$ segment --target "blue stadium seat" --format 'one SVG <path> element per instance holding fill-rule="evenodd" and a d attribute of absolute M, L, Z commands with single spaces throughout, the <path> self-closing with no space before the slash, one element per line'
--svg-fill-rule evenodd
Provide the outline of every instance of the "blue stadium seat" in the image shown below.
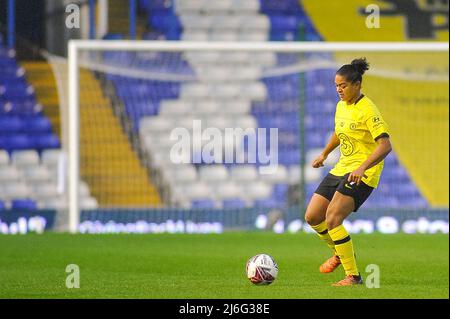
<path fill-rule="evenodd" d="M 215 206 L 214 201 L 213 201 L 209 199 L 200 199 L 196 200 L 193 200 L 191 203 L 191 208 L 198 209 L 213 209 Z"/>
<path fill-rule="evenodd" d="M 30 117 L 25 120 L 25 124 L 24 131 L 28 133 L 28 134 L 32 134 L 51 133 L 52 129 L 50 120 L 46 117 L 42 116 L 38 116 L 36 117 Z"/>
<path fill-rule="evenodd" d="M 273 208 L 280 207 L 280 203 L 274 199 L 272 198 L 268 198 L 270 199 L 259 199 L 254 201 L 253 205 L 257 208 Z"/>
<path fill-rule="evenodd" d="M 39 151 L 41 151 L 44 149 L 49 149 L 60 148 L 60 143 L 59 138 L 55 135 L 51 133 L 46 133 L 48 134 L 43 134 L 35 136 L 33 141 L 35 147 L 33 147 Z"/>
<path fill-rule="evenodd" d="M 12 135 L 21 133 L 25 125 L 24 121 L 19 117 L 13 116 L 4 117 L 6 116 L 0 116 L 0 135 Z"/>
<path fill-rule="evenodd" d="M 241 199 L 237 198 L 235 199 L 229 199 L 223 200 L 222 204 L 224 209 L 242 209 L 246 207 L 246 203 Z"/>
<path fill-rule="evenodd" d="M 37 208 L 37 204 L 34 200 L 28 199 L 16 199 L 12 200 L 12 206 L 11 206 L 13 210 L 36 210 Z"/>
<path fill-rule="evenodd" d="M 32 139 L 27 135 L 23 134 L 16 134 L 18 135 L 13 135 L 6 137 L 8 138 L 2 137 L 0 137 L 0 148 L 4 149 L 11 153 L 14 150 L 18 150 L 33 149 L 34 147 L 34 143 Z"/>
<path fill-rule="evenodd" d="M 0 201 L 0 210 L 5 210 L 6 209 L 6 205 L 1 199 Z"/>

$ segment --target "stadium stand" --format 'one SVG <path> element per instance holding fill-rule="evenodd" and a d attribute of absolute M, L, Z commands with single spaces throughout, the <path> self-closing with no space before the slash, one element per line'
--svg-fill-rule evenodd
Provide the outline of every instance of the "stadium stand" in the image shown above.
<path fill-rule="evenodd" d="M 66 191 L 57 187 L 61 176 L 59 169 L 61 154 L 59 137 L 53 133 L 53 128 L 49 119 L 44 115 L 42 105 L 36 101 L 36 97 L 34 87 L 28 83 L 25 69 L 18 64 L 15 55 L 15 51 L 6 48 L 0 42 L 0 66 L 2 70 L 0 77 L 0 207 L 21 210 L 27 210 L 39 208 L 58 209 L 67 209 Z M 86 209 L 99 207 L 95 198 L 90 197 L 88 186 L 84 184 L 81 206 Z"/>
<path fill-rule="evenodd" d="M 198 77 L 196 82 L 163 81 L 136 79 L 107 74 L 106 79 L 115 88 L 111 94 L 124 105 L 124 113 L 131 124 L 131 131 L 139 137 L 137 145 L 146 157 L 142 166 L 148 164 L 149 172 L 158 171 L 157 188 L 166 205 L 187 208 L 287 207 L 298 203 L 299 196 L 301 141 L 299 105 L 303 105 L 305 113 L 304 126 L 306 156 L 305 175 L 305 194 L 309 199 L 326 170 L 313 170 L 308 164 L 326 142 L 334 124 L 333 117 L 336 101 L 335 89 L 329 84 L 335 70 L 324 70 L 308 72 L 303 80 L 297 75 L 261 77 L 263 68 L 288 65 L 299 61 L 299 55 L 266 53 L 260 54 L 203 52 L 199 54 L 160 53 L 149 55 L 126 52 L 109 52 L 104 54 L 104 61 L 117 65 L 138 67 L 151 71 L 171 72 Z M 12 51 L 0 46 L 0 66 L 3 71 L 0 75 L 0 202 L 7 207 L 12 207 L 16 200 L 33 200 L 38 207 L 66 209 L 65 195 L 59 184 L 58 166 L 61 156 L 57 116 L 49 118 L 36 98 L 36 91 L 27 78 L 28 64 L 25 69 L 19 66 Z M 273 41 L 322 40 L 297 0 L 193 1 L 140 0 L 139 4 L 148 24 L 142 39 L 248 41 Z M 84 127 L 81 133 L 91 137 L 90 144 L 84 151 L 85 157 L 100 163 L 94 167 L 83 166 L 82 174 L 88 183 L 81 182 L 82 208 L 96 208 L 100 205 L 126 205 L 156 203 L 160 200 L 151 180 L 145 178 L 129 188 L 122 188 L 124 182 L 111 176 L 113 170 L 135 172 L 134 176 L 146 176 L 119 128 L 120 122 L 115 120 L 107 98 L 95 95 L 94 102 L 99 107 L 80 112 L 82 117 L 116 123 L 113 130 L 98 130 L 93 127 L 108 127 L 100 123 Z M 278 128 L 279 168 L 275 175 L 261 175 L 256 173 L 261 163 L 243 165 L 212 163 L 172 165 L 167 155 L 172 142 L 168 138 L 168 132 L 175 127 L 191 127 L 193 119 L 202 119 L 204 127 L 210 126 L 222 129 L 226 127 Z M 411 179 L 395 154 L 390 154 L 386 160 L 379 192 L 370 197 L 364 207 L 388 206 L 393 207 L 429 207 L 427 202 Z M 83 85 L 100 89 L 101 82 L 92 75 L 82 72 Z M 113 151 L 111 144 L 99 152 L 104 136 L 116 136 L 112 139 L 120 142 Z M 88 105 L 94 96 L 81 91 L 81 105 Z M 118 194 L 119 189 L 132 190 L 147 189 L 138 195 Z M 178 154 L 181 160 L 191 161 L 194 154 Z M 338 160 L 336 151 L 326 164 L 330 167 Z M 105 168 L 103 178 L 96 178 L 99 167 Z M 249 156 L 237 147 L 235 153 L 245 157 Z M 33 207 L 19 201 L 14 207 Z M 122 36 L 112 34 L 104 38 L 114 39 Z"/>
<path fill-rule="evenodd" d="M 294 205 L 300 196 L 291 194 L 299 191 L 300 173 L 300 124 L 299 106 L 304 100 L 305 120 L 306 163 L 305 167 L 306 197 L 310 197 L 325 171 L 313 170 L 308 164 L 326 142 L 334 124 L 333 118 L 336 101 L 334 86 L 326 85 L 333 78 L 335 70 L 321 70 L 306 73 L 304 81 L 304 97 L 300 92 L 301 83 L 298 75 L 261 78 L 262 67 L 289 65 L 299 61 L 298 55 L 265 53 L 252 55 L 208 52 L 182 55 L 177 53 L 160 53 L 148 56 L 125 52 L 109 52 L 104 54 L 104 61 L 125 66 L 132 65 L 151 71 L 175 71 L 179 74 L 196 75 L 199 81 L 188 83 L 134 79 L 108 74 L 107 79 L 113 84 L 118 100 L 122 101 L 133 131 L 139 136 L 141 149 L 148 157 L 151 169 L 159 171 L 161 178 L 158 186 L 161 193 L 168 191 L 169 197 L 163 198 L 166 204 L 185 208 L 238 207 L 283 207 Z M 247 41 L 273 41 L 322 40 L 297 0 L 264 1 L 186 1 L 140 0 L 140 9 L 147 17 L 149 32 L 143 35 L 143 39 Z M 261 163 L 240 166 L 216 163 L 185 164 L 180 167 L 170 164 L 169 151 L 173 142 L 168 139 L 170 130 L 176 127 L 191 128 L 193 119 L 202 119 L 205 127 L 240 127 L 279 128 L 279 171 L 274 176 L 266 176 L 255 173 Z M 428 207 L 427 203 L 395 155 L 391 153 L 385 161 L 385 168 L 381 182 L 382 190 L 369 199 L 364 207 L 376 207 L 380 205 L 394 207 Z M 339 157 L 335 151 L 329 158 L 327 165 L 332 167 Z M 179 154 L 181 158 L 191 160 L 195 154 Z"/>

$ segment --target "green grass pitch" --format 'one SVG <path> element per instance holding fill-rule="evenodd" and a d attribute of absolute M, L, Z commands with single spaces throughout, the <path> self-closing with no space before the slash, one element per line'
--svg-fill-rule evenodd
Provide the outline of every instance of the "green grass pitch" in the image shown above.
<path fill-rule="evenodd" d="M 277 234 L 266 232 L 232 232 L 224 234 L 192 235 L 180 234 L 122 235 L 78 235 L 47 233 L 42 235 L 0 236 L 0 298 L 132 298 L 185 299 L 289 299 L 318 298 L 449 298 L 449 235 L 412 235 L 402 234 L 384 235 L 380 234 L 352 235 L 360 269 L 365 279 L 368 274 L 364 272 L 368 264 L 377 264 L 380 269 L 380 288 L 356 287 L 330 287 L 331 283 L 344 277 L 342 266 L 332 274 L 321 274 L 318 270 L 319 264 L 329 256 L 329 249 L 313 234 Z M 273 284 L 268 286 L 254 286 L 245 277 L 245 266 L 247 259 L 258 253 L 267 253 L 273 256 L 279 266 L 279 276 Z M 66 289 L 67 264 L 78 264 L 80 271 L 80 289 Z"/>

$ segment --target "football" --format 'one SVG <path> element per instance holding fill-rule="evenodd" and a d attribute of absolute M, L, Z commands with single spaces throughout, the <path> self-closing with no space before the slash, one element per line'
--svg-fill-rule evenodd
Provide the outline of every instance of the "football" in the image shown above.
<path fill-rule="evenodd" d="M 276 278 L 278 274 L 278 266 L 272 257 L 266 254 L 259 254 L 254 256 L 247 261 L 246 268 L 247 277 L 253 284 L 258 285 L 268 285 L 272 283 Z"/>

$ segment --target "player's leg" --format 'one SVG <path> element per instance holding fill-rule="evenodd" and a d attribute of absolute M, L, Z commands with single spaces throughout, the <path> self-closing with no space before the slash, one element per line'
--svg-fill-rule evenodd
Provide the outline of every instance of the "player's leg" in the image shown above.
<path fill-rule="evenodd" d="M 359 273 L 356 262 L 353 245 L 351 238 L 347 231 L 343 225 L 343 221 L 355 210 L 355 203 L 352 197 L 344 195 L 337 191 L 329 205 L 326 215 L 326 223 L 329 230 L 329 234 L 335 245 L 335 249 L 345 271 L 347 277 L 342 281 L 338 282 L 337 285 L 350 285 L 362 283 L 362 280 Z"/>
<path fill-rule="evenodd" d="M 326 211 L 336 189 L 340 182 L 340 178 L 329 174 L 324 179 L 318 187 L 312 197 L 308 205 L 305 215 L 305 220 L 316 232 L 320 239 L 324 241 L 333 252 L 333 256 L 322 264 L 319 269 L 321 273 L 328 273 L 333 271 L 340 265 L 340 261 L 336 254 L 333 241 L 328 233 L 328 229 L 326 223 Z"/>
<path fill-rule="evenodd" d="M 358 185 L 347 182 L 348 173 L 339 185 L 328 207 L 326 217 L 327 225 L 330 236 L 334 242 L 336 251 L 342 262 L 347 278 L 337 283 L 336 285 L 350 285 L 363 283 L 357 268 L 352 241 L 347 231 L 343 225 L 343 221 L 354 211 L 357 211 L 370 195 L 374 189 L 362 182 Z"/>
<path fill-rule="evenodd" d="M 314 193 L 308 205 L 305 215 L 305 220 L 316 232 L 320 239 L 322 239 L 327 244 L 330 249 L 334 252 L 334 243 L 329 235 L 325 220 L 326 216 L 326 212 L 330 201 L 326 198 L 321 195 Z"/>

